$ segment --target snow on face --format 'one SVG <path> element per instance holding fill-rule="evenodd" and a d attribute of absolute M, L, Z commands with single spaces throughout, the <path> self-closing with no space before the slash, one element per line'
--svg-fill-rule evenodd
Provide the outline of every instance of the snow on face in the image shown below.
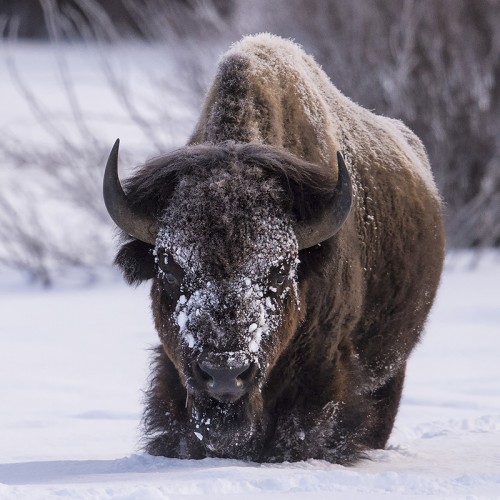
<path fill-rule="evenodd" d="M 297 281 L 298 247 L 291 220 L 273 200 L 272 196 L 243 192 L 237 182 L 226 182 L 225 174 L 212 176 L 204 190 L 187 182 L 179 188 L 163 218 L 164 224 L 158 233 L 155 250 L 160 280 L 165 280 L 171 265 L 182 270 L 182 277 L 172 310 L 171 323 L 178 326 L 181 345 L 195 354 L 206 352 L 225 356 L 224 363 L 247 361 L 259 363 L 259 355 L 263 339 L 267 338 L 272 342 L 272 334 L 278 330 L 282 322 L 283 303 L 290 298 L 298 305 Z"/>
<path fill-rule="evenodd" d="M 289 294 L 298 302 L 297 287 L 297 240 L 289 222 L 276 217 L 261 218 L 254 217 L 253 251 L 249 254 L 242 254 L 240 263 L 227 276 L 216 278 L 203 264 L 203 248 L 201 244 L 186 245 L 186 235 L 165 227 L 159 232 L 155 251 L 157 259 L 166 256 L 167 264 L 170 259 L 184 270 L 184 278 L 172 318 L 173 323 L 178 325 L 181 339 L 188 348 L 201 351 L 206 345 L 206 335 L 210 334 L 209 344 L 211 349 L 218 352 L 245 352 L 248 360 L 257 361 L 262 338 L 277 330 L 281 323 L 280 306 Z M 159 275 L 165 272 L 159 267 Z"/>

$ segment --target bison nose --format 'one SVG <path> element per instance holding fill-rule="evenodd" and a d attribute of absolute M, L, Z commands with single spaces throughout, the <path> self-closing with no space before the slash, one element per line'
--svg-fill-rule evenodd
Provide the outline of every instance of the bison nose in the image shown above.
<path fill-rule="evenodd" d="M 250 384 L 256 373 L 256 365 L 248 363 L 228 366 L 215 365 L 207 361 L 202 361 L 196 364 L 195 375 L 202 386 L 212 397 L 222 402 L 233 402 L 237 400 L 249 390 Z"/>

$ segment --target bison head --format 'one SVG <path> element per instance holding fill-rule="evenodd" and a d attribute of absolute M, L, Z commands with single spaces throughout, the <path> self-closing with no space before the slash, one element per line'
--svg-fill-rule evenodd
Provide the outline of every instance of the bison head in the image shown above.
<path fill-rule="evenodd" d="M 153 282 L 151 294 L 154 319 L 164 351 L 176 369 L 179 381 L 185 389 L 191 419 L 205 445 L 215 451 L 229 434 L 233 443 L 224 443 L 226 455 L 229 447 L 240 445 L 254 435 L 265 413 L 262 394 L 267 380 L 277 361 L 295 336 L 300 322 L 307 310 L 306 287 L 299 277 L 300 251 L 312 247 L 334 235 L 345 221 L 351 206 L 351 182 L 342 158 L 338 154 L 338 168 L 324 168 L 306 162 L 280 149 L 262 145 L 229 143 L 191 146 L 154 160 L 128 181 L 126 195 L 118 181 L 117 170 L 118 140 L 109 156 L 104 183 L 104 193 L 107 209 L 118 226 L 134 239 L 123 246 L 116 259 L 130 282 L 151 278 Z"/>

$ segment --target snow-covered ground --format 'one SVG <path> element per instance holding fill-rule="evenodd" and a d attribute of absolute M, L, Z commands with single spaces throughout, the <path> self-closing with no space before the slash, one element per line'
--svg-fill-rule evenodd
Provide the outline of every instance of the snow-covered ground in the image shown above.
<path fill-rule="evenodd" d="M 239 498 L 273 498 L 311 499 L 330 492 L 341 498 L 421 498 L 431 495 L 440 498 L 500 498 L 500 302 L 498 290 L 500 279 L 500 254 L 485 256 L 474 269 L 467 264 L 470 255 L 449 259 L 437 301 L 423 341 L 411 359 L 402 405 L 388 449 L 371 453 L 371 459 L 348 468 L 319 461 L 272 465 L 213 459 L 194 461 L 150 457 L 139 452 L 141 396 L 147 378 L 148 348 L 156 343 L 150 316 L 147 286 L 129 290 L 116 279 L 92 288 L 58 288 L 48 291 L 0 284 L 0 395 L 0 499 L 82 499 Z"/>

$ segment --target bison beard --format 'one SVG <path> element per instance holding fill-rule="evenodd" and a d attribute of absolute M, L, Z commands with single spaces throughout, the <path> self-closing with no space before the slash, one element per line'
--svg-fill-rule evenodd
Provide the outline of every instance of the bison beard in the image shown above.
<path fill-rule="evenodd" d="M 245 395 L 237 401 L 232 403 L 224 403 L 207 396 L 201 396 L 196 402 L 192 401 L 187 409 L 191 414 L 193 433 L 214 456 L 232 458 L 243 458 L 251 460 L 254 456 L 258 456 L 262 453 L 263 433 L 265 426 L 265 420 L 262 411 L 262 399 L 257 390 L 250 395 Z"/>
<path fill-rule="evenodd" d="M 226 457 L 270 462 L 314 458 L 345 464 L 353 463 L 369 449 L 384 447 L 392 430 L 401 395 L 407 358 L 419 339 L 438 286 L 444 251 L 441 203 L 422 143 L 400 122 L 371 114 L 342 95 L 310 57 L 297 45 L 269 34 L 244 38 L 224 56 L 206 98 L 201 116 L 188 145 L 148 162 L 121 187 L 117 175 L 118 141 L 110 154 L 104 180 L 104 198 L 111 217 L 122 230 L 124 240 L 115 261 L 130 284 L 152 279 L 151 298 L 154 321 L 161 343 L 156 351 L 144 417 L 145 448 L 150 454 L 181 458 Z"/>
<path fill-rule="evenodd" d="M 163 387 L 172 396 L 171 387 L 164 387 L 165 382 L 172 380 L 172 374 L 166 372 L 171 364 L 160 347 L 156 352 L 156 375 L 147 394 L 147 407 L 144 417 L 144 422 L 147 433 L 147 451 L 154 455 L 173 456 L 183 458 L 204 458 L 208 449 L 211 456 L 233 458 L 253 459 L 261 454 L 266 422 L 262 407 L 262 398 L 257 390 L 232 404 L 222 403 L 203 395 L 195 399 L 188 394 L 185 401 L 175 401 L 161 393 Z"/>

